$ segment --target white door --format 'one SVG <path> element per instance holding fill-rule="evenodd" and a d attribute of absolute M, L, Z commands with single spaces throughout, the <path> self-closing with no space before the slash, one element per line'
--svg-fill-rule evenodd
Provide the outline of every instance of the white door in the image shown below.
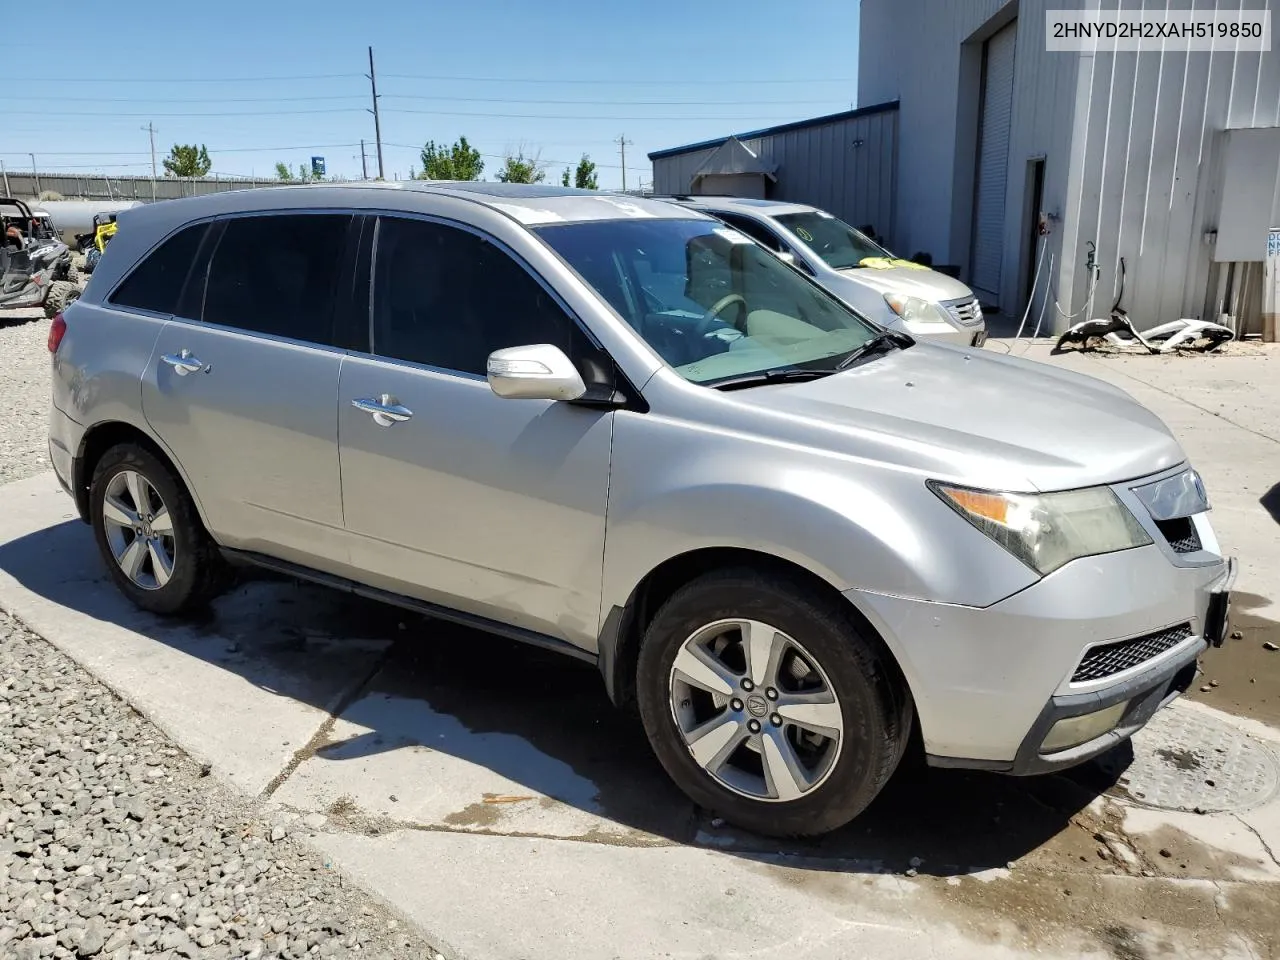
<path fill-rule="evenodd" d="M 1017 20 L 990 37 L 985 46 L 978 157 L 976 174 L 974 220 L 970 284 L 984 304 L 999 305 L 1003 254 L 1008 160 L 1011 123 Z"/>

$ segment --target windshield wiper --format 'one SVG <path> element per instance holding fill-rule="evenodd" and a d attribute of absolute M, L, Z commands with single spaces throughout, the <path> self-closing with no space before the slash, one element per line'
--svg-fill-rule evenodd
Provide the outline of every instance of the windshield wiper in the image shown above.
<path fill-rule="evenodd" d="M 774 368 L 733 377 L 711 383 L 706 385 L 722 390 L 738 389 L 766 384 L 814 380 L 833 374 L 835 370 L 823 370 L 792 368 Z"/>
<path fill-rule="evenodd" d="M 879 333 L 869 339 L 846 355 L 835 367 L 837 371 L 847 369 L 859 361 L 888 351 L 895 348 L 901 349 L 914 344 L 915 340 L 908 335 L 899 332 L 886 330 Z"/>

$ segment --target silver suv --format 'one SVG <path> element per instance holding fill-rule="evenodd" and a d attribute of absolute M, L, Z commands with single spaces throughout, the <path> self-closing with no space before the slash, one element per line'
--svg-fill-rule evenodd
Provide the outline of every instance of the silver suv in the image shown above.
<path fill-rule="evenodd" d="M 924 265 L 900 259 L 858 230 L 822 209 L 798 203 L 748 198 L 709 196 L 683 196 L 672 199 L 682 205 L 705 212 L 740 230 L 810 276 L 853 309 L 884 326 L 919 337 L 970 346 L 982 346 L 988 337 L 981 303 L 970 288 L 957 279 Z"/>
<path fill-rule="evenodd" d="M 1192 682 L 1199 653 L 1223 637 L 1231 571 L 1208 524 L 1205 491 L 1166 427 L 1121 391 L 1083 376 L 976 351 L 922 342 L 869 324 L 806 277 L 717 220 L 668 203 L 571 190 L 476 183 L 260 189 L 166 202 L 129 210 L 83 298 L 54 320 L 50 456 L 120 589 L 145 610 L 176 615 L 210 599 L 229 560 L 260 565 L 541 645 L 596 664 L 615 703 L 636 706 L 656 754 L 675 781 L 701 805 L 745 827 L 772 834 L 821 834 L 860 813 L 914 743 L 935 764 L 1032 774 L 1077 763 L 1119 742 Z"/>

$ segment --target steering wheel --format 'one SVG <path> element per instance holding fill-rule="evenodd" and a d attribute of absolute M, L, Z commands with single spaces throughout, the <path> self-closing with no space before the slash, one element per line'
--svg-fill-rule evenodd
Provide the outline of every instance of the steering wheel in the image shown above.
<path fill-rule="evenodd" d="M 735 303 L 741 303 L 745 308 L 746 302 L 743 296 L 735 293 L 731 293 L 721 298 L 704 314 L 694 332 L 695 338 L 700 338 L 707 335 L 713 325 L 719 318 L 719 314 L 729 306 Z M 734 326 L 744 333 L 740 328 L 735 322 Z"/>

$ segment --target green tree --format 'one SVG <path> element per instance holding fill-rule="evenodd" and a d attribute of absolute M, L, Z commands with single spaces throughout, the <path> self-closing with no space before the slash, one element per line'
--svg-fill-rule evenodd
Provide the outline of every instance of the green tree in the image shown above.
<path fill-rule="evenodd" d="M 465 137 L 460 137 L 451 147 L 431 141 L 426 142 L 420 154 L 423 169 L 419 175 L 420 179 L 435 180 L 478 180 L 484 168 L 484 163 L 478 150 L 472 148 Z"/>
<path fill-rule="evenodd" d="M 496 173 L 498 180 L 505 183 L 515 183 L 530 184 L 542 182 L 545 178 L 545 171 L 540 164 L 537 156 L 526 157 L 521 148 L 514 155 L 509 154 L 505 157 L 503 168 Z"/>
<path fill-rule="evenodd" d="M 561 180 L 562 186 L 567 187 L 571 187 L 571 172 L 570 168 L 566 167 L 563 172 Z"/>
<path fill-rule="evenodd" d="M 577 165 L 574 175 L 574 186 L 580 189 L 598 190 L 598 177 L 595 163 L 589 159 L 588 155 L 584 153 Z M 565 185 L 568 186 L 568 172 L 566 169 L 565 178 Z"/>
<path fill-rule="evenodd" d="M 286 182 L 299 182 L 303 183 L 319 181 L 325 179 L 321 176 L 313 173 L 306 164 L 299 164 L 295 174 L 285 162 L 276 162 L 275 167 L 276 175 L 279 180 Z"/>
<path fill-rule="evenodd" d="M 172 147 L 169 157 L 162 160 L 166 176 L 190 177 L 207 175 L 212 167 L 212 163 L 205 145 L 182 145 L 176 144 Z"/>

